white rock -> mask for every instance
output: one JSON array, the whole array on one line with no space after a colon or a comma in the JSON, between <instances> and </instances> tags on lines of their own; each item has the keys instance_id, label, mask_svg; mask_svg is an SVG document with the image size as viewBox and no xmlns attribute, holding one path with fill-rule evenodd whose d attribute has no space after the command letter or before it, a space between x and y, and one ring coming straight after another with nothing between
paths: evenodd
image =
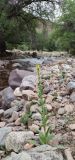
<instances>
[{"instance_id":1,"label":"white rock","mask_svg":"<svg viewBox=\"0 0 75 160\"><path fill-rule=\"evenodd\" d=\"M70 124L69 127L71 130L75 130L75 124Z\"/></svg>"},{"instance_id":2,"label":"white rock","mask_svg":"<svg viewBox=\"0 0 75 160\"><path fill-rule=\"evenodd\" d=\"M55 74L56 72L59 73L60 71L58 65L56 65L52 67L51 69Z\"/></svg>"},{"instance_id":3,"label":"white rock","mask_svg":"<svg viewBox=\"0 0 75 160\"><path fill-rule=\"evenodd\" d=\"M17 87L14 92L14 95L17 97L22 97L22 94L19 87Z\"/></svg>"}]
</instances>

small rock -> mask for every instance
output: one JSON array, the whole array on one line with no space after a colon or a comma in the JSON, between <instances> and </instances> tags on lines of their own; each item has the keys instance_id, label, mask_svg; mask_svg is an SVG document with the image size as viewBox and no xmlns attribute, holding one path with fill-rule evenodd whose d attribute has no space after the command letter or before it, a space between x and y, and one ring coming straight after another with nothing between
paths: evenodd
<instances>
[{"instance_id":1,"label":"small rock","mask_svg":"<svg viewBox=\"0 0 75 160\"><path fill-rule=\"evenodd\" d=\"M38 104L35 104L31 106L30 110L32 113L36 113L38 110L38 106L39 108Z\"/></svg>"},{"instance_id":2,"label":"small rock","mask_svg":"<svg viewBox=\"0 0 75 160\"><path fill-rule=\"evenodd\" d=\"M54 65L51 69L51 71L53 71L55 73L59 73L60 71L58 65Z\"/></svg>"},{"instance_id":3,"label":"small rock","mask_svg":"<svg viewBox=\"0 0 75 160\"><path fill-rule=\"evenodd\" d=\"M21 122L19 121L21 121L19 117L15 122L16 127L17 126L21 125Z\"/></svg>"},{"instance_id":4,"label":"small rock","mask_svg":"<svg viewBox=\"0 0 75 160\"><path fill-rule=\"evenodd\" d=\"M72 113L74 109L74 108L73 104L66 104L64 108L67 113Z\"/></svg>"},{"instance_id":5,"label":"small rock","mask_svg":"<svg viewBox=\"0 0 75 160\"><path fill-rule=\"evenodd\" d=\"M32 103L31 101L27 101L24 106L24 112L30 112L30 110Z\"/></svg>"},{"instance_id":6,"label":"small rock","mask_svg":"<svg viewBox=\"0 0 75 160\"><path fill-rule=\"evenodd\" d=\"M13 90L11 87L9 87L5 88L5 89L1 91L2 97L2 109L6 110L6 109L10 108L10 105L11 103L15 98Z\"/></svg>"},{"instance_id":7,"label":"small rock","mask_svg":"<svg viewBox=\"0 0 75 160\"><path fill-rule=\"evenodd\" d=\"M66 71L71 69L70 65L66 64L62 64L62 66L65 72Z\"/></svg>"},{"instance_id":8,"label":"small rock","mask_svg":"<svg viewBox=\"0 0 75 160\"><path fill-rule=\"evenodd\" d=\"M22 96L25 97L26 100L38 99L37 98L36 92L35 94L32 90L22 90Z\"/></svg>"},{"instance_id":9,"label":"small rock","mask_svg":"<svg viewBox=\"0 0 75 160\"><path fill-rule=\"evenodd\" d=\"M35 89L36 81L36 76L32 75L30 75L25 77L24 77L21 84L20 89L22 90L26 90L26 89L30 90L34 90Z\"/></svg>"},{"instance_id":10,"label":"small rock","mask_svg":"<svg viewBox=\"0 0 75 160\"><path fill-rule=\"evenodd\" d=\"M32 119L35 120L39 120L40 122L41 118L41 114L39 113L35 113L32 115Z\"/></svg>"},{"instance_id":11,"label":"small rock","mask_svg":"<svg viewBox=\"0 0 75 160\"><path fill-rule=\"evenodd\" d=\"M2 109L0 109L0 119L4 114L4 110Z\"/></svg>"},{"instance_id":12,"label":"small rock","mask_svg":"<svg viewBox=\"0 0 75 160\"><path fill-rule=\"evenodd\" d=\"M18 69L22 68L22 65L20 63L14 63L12 66L12 68L16 69L17 67Z\"/></svg>"},{"instance_id":13,"label":"small rock","mask_svg":"<svg viewBox=\"0 0 75 160\"><path fill-rule=\"evenodd\" d=\"M27 143L24 147L25 150L28 150L32 148L33 146L33 144L31 144Z\"/></svg>"},{"instance_id":14,"label":"small rock","mask_svg":"<svg viewBox=\"0 0 75 160\"><path fill-rule=\"evenodd\" d=\"M0 122L0 128L4 127L6 123L4 122Z\"/></svg>"},{"instance_id":15,"label":"small rock","mask_svg":"<svg viewBox=\"0 0 75 160\"><path fill-rule=\"evenodd\" d=\"M22 97L22 94L19 87L17 87L14 92L14 95L17 97Z\"/></svg>"},{"instance_id":16,"label":"small rock","mask_svg":"<svg viewBox=\"0 0 75 160\"><path fill-rule=\"evenodd\" d=\"M71 130L75 130L75 124L70 124L69 127Z\"/></svg>"},{"instance_id":17,"label":"small rock","mask_svg":"<svg viewBox=\"0 0 75 160\"><path fill-rule=\"evenodd\" d=\"M70 97L70 101L73 102L75 102L75 92L73 92Z\"/></svg>"},{"instance_id":18,"label":"small rock","mask_svg":"<svg viewBox=\"0 0 75 160\"><path fill-rule=\"evenodd\" d=\"M3 156L4 158L5 152L5 151L0 150L0 160Z\"/></svg>"},{"instance_id":19,"label":"small rock","mask_svg":"<svg viewBox=\"0 0 75 160\"><path fill-rule=\"evenodd\" d=\"M38 133L39 131L39 126L35 124L31 124L33 125L29 126L29 129L35 133Z\"/></svg>"},{"instance_id":20,"label":"small rock","mask_svg":"<svg viewBox=\"0 0 75 160\"><path fill-rule=\"evenodd\" d=\"M65 113L65 109L63 108L59 108L58 113L59 115L63 115Z\"/></svg>"},{"instance_id":21,"label":"small rock","mask_svg":"<svg viewBox=\"0 0 75 160\"><path fill-rule=\"evenodd\" d=\"M11 103L11 108L6 110L4 113L4 117L8 118L8 117L12 116L13 112L16 111L14 112L20 111L23 107L25 102L23 101L25 100L18 101L20 100L16 100Z\"/></svg>"},{"instance_id":22,"label":"small rock","mask_svg":"<svg viewBox=\"0 0 75 160\"><path fill-rule=\"evenodd\" d=\"M67 86L67 88L70 92L71 91L75 90L75 81L71 82L69 82Z\"/></svg>"},{"instance_id":23,"label":"small rock","mask_svg":"<svg viewBox=\"0 0 75 160\"><path fill-rule=\"evenodd\" d=\"M46 104L47 110L50 111L52 110L52 106L50 104Z\"/></svg>"},{"instance_id":24,"label":"small rock","mask_svg":"<svg viewBox=\"0 0 75 160\"><path fill-rule=\"evenodd\" d=\"M53 99L53 96L52 95L48 95L46 99L46 103L51 103Z\"/></svg>"},{"instance_id":25,"label":"small rock","mask_svg":"<svg viewBox=\"0 0 75 160\"><path fill-rule=\"evenodd\" d=\"M52 146L56 146L59 145L60 141L61 143L62 137L61 133L60 133L56 135L55 135L50 142L50 143Z\"/></svg>"},{"instance_id":26,"label":"small rock","mask_svg":"<svg viewBox=\"0 0 75 160\"><path fill-rule=\"evenodd\" d=\"M50 87L45 87L43 91L44 94L48 94L50 91Z\"/></svg>"},{"instance_id":27,"label":"small rock","mask_svg":"<svg viewBox=\"0 0 75 160\"><path fill-rule=\"evenodd\" d=\"M14 111L13 110L12 117L8 120L11 122L16 121L18 118L18 112Z\"/></svg>"}]
</instances>

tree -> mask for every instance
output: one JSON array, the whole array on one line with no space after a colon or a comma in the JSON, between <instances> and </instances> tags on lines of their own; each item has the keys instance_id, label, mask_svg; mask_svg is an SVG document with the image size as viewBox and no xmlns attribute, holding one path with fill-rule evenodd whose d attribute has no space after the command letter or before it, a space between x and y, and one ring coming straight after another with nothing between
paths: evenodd
<instances>
[{"instance_id":1,"label":"tree","mask_svg":"<svg viewBox=\"0 0 75 160\"><path fill-rule=\"evenodd\" d=\"M57 33L57 43L58 45L61 49L69 51L75 54L75 0L64 0L62 7L62 14L58 22Z\"/></svg>"},{"instance_id":2,"label":"tree","mask_svg":"<svg viewBox=\"0 0 75 160\"><path fill-rule=\"evenodd\" d=\"M45 15L46 15L47 10L49 13L48 9L48 7L46 11L42 6L42 4L43 0L0 0L0 29L2 33L4 38L3 43L7 42L6 43L7 45L9 44L13 44L15 46L20 43L26 38L28 40L29 40L34 43L35 39L35 28L36 24L35 20L36 18L36 14L34 17L33 12L37 11L36 12L40 11L39 12L40 17L42 14ZM56 3L60 4L61 1L59 0L45 0L46 6L48 6L48 4L51 6L50 9L51 13L54 8ZM4 47L3 51L1 49L1 47L0 48L0 52L2 52L4 52L6 48L7 47ZM26 33L30 32L29 33L29 35L27 38ZM2 44L2 37L0 37L0 41ZM1 44L0 46L1 46L6 46ZM36 4L36 7L33 5ZM34 35L34 40L33 38ZM42 7L42 11L41 9ZM34 49L34 46L33 47Z\"/></svg>"}]
</instances>

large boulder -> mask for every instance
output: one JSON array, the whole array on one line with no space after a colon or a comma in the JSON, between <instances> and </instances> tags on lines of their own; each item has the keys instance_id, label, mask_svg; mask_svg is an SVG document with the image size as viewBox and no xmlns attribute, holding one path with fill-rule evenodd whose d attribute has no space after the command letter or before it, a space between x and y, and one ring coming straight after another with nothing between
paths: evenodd
<instances>
[{"instance_id":1,"label":"large boulder","mask_svg":"<svg viewBox=\"0 0 75 160\"><path fill-rule=\"evenodd\" d=\"M0 108L4 108L5 109L9 108L12 101L16 99L15 98L13 90L11 87L8 87L6 88L0 92L1 100L1 104Z\"/></svg>"},{"instance_id":2,"label":"large boulder","mask_svg":"<svg viewBox=\"0 0 75 160\"><path fill-rule=\"evenodd\" d=\"M63 157L61 153L56 151L56 149L48 145L40 145L42 146L35 147L35 148L28 151L29 152L22 151L21 153L17 154L12 152L11 155L7 156L8 157L1 159L4 160L63 160Z\"/></svg>"},{"instance_id":3,"label":"large boulder","mask_svg":"<svg viewBox=\"0 0 75 160\"><path fill-rule=\"evenodd\" d=\"M10 156L6 156L8 157L1 159L4 160L31 160L31 158L29 154L23 151L21 153L17 154L12 152Z\"/></svg>"},{"instance_id":4,"label":"large boulder","mask_svg":"<svg viewBox=\"0 0 75 160\"><path fill-rule=\"evenodd\" d=\"M13 88L19 87L21 83L23 78L28 75L31 75L32 73L32 72L24 70L14 69L16 70L12 70L10 73L9 80L8 79L9 85L10 86ZM33 72L33 74L34 74L34 73Z\"/></svg>"},{"instance_id":5,"label":"large boulder","mask_svg":"<svg viewBox=\"0 0 75 160\"><path fill-rule=\"evenodd\" d=\"M29 141L27 140L30 140L34 138L34 133L31 131L20 131L18 132L13 132L9 133L7 137L5 142L5 146L7 151L12 151L12 150L16 152L18 152L23 149L23 145Z\"/></svg>"},{"instance_id":6,"label":"large boulder","mask_svg":"<svg viewBox=\"0 0 75 160\"><path fill-rule=\"evenodd\" d=\"M63 158L60 152L59 153L54 150L56 149L48 145L42 145L37 147L36 147L32 149L28 152L32 158L32 160L63 160Z\"/></svg>"}]
</instances>

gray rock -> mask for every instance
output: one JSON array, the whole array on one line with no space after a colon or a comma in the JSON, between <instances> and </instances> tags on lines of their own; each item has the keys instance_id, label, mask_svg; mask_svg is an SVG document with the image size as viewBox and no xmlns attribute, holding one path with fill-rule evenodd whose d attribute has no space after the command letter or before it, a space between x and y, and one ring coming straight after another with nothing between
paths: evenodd
<instances>
[{"instance_id":1,"label":"gray rock","mask_svg":"<svg viewBox=\"0 0 75 160\"><path fill-rule=\"evenodd\" d=\"M56 149L48 145L42 145L37 147L36 147L32 149L28 152L31 156L32 158L32 160L63 160L63 158L61 154L61 153L56 152L55 150Z\"/></svg>"},{"instance_id":2,"label":"gray rock","mask_svg":"<svg viewBox=\"0 0 75 160\"><path fill-rule=\"evenodd\" d=\"M65 109L63 108L59 108L58 113L59 115L63 115L65 113Z\"/></svg>"},{"instance_id":3,"label":"gray rock","mask_svg":"<svg viewBox=\"0 0 75 160\"><path fill-rule=\"evenodd\" d=\"M32 149L27 152L23 151L21 153L17 154L12 152L11 155L7 156L8 157L1 159L4 160L63 160L63 158L60 152L58 153L55 148L52 147L48 145L42 145L37 147L33 149Z\"/></svg>"},{"instance_id":4,"label":"gray rock","mask_svg":"<svg viewBox=\"0 0 75 160\"><path fill-rule=\"evenodd\" d=\"M70 101L73 102L75 102L75 92L73 92L70 97Z\"/></svg>"},{"instance_id":5,"label":"gray rock","mask_svg":"<svg viewBox=\"0 0 75 160\"><path fill-rule=\"evenodd\" d=\"M11 100L12 102L15 98L13 91L14 90L10 87L8 87L6 88L5 89L1 91L2 99L2 108L6 109L10 107Z\"/></svg>"},{"instance_id":6,"label":"gray rock","mask_svg":"<svg viewBox=\"0 0 75 160\"><path fill-rule=\"evenodd\" d=\"M12 150L16 152L21 151L19 150L23 149L23 145L26 145L24 144L28 142L27 141L34 138L34 133L30 131L20 131L18 132L13 132L9 133L7 137L5 142L5 146L7 151L11 151Z\"/></svg>"},{"instance_id":7,"label":"gray rock","mask_svg":"<svg viewBox=\"0 0 75 160\"><path fill-rule=\"evenodd\" d=\"M35 120L39 120L40 122L41 118L41 114L39 113L35 113L32 115L32 119Z\"/></svg>"},{"instance_id":8,"label":"gray rock","mask_svg":"<svg viewBox=\"0 0 75 160\"><path fill-rule=\"evenodd\" d=\"M31 158L29 154L23 151L21 153L17 154L12 152L10 156L6 156L8 157L1 159L4 160L31 160Z\"/></svg>"},{"instance_id":9,"label":"gray rock","mask_svg":"<svg viewBox=\"0 0 75 160\"><path fill-rule=\"evenodd\" d=\"M50 87L45 87L43 91L44 94L48 94L51 90Z\"/></svg>"},{"instance_id":10,"label":"gray rock","mask_svg":"<svg viewBox=\"0 0 75 160\"><path fill-rule=\"evenodd\" d=\"M20 63L15 63L11 66L15 69L16 68L20 68L18 69L22 68L22 65Z\"/></svg>"},{"instance_id":11,"label":"gray rock","mask_svg":"<svg viewBox=\"0 0 75 160\"><path fill-rule=\"evenodd\" d=\"M22 59L18 59L13 61L20 63L22 66L25 66L25 68L32 67L36 65L36 64L40 64L41 65L43 63L44 59L42 58L39 59L35 58L26 58ZM29 53L28 52L28 54L29 54Z\"/></svg>"},{"instance_id":12,"label":"gray rock","mask_svg":"<svg viewBox=\"0 0 75 160\"><path fill-rule=\"evenodd\" d=\"M0 109L0 119L4 114L4 110L2 109Z\"/></svg>"},{"instance_id":13,"label":"gray rock","mask_svg":"<svg viewBox=\"0 0 75 160\"><path fill-rule=\"evenodd\" d=\"M11 71L9 78L9 82L8 80L9 84L9 86L11 86L13 88L19 87L21 83L23 78L28 75L31 75L32 73L32 72L24 70L14 69L16 70Z\"/></svg>"},{"instance_id":14,"label":"gray rock","mask_svg":"<svg viewBox=\"0 0 75 160\"><path fill-rule=\"evenodd\" d=\"M10 127L2 127L4 128L0 128L0 146L4 146L5 145L5 141L7 136L12 130L12 128Z\"/></svg>"},{"instance_id":15,"label":"gray rock","mask_svg":"<svg viewBox=\"0 0 75 160\"><path fill-rule=\"evenodd\" d=\"M11 104L11 108L7 109L4 113L4 115L6 118L11 116L15 110L16 112L21 110L23 108L24 104L24 100L22 99L20 100L14 100Z\"/></svg>"},{"instance_id":16,"label":"gray rock","mask_svg":"<svg viewBox=\"0 0 75 160\"><path fill-rule=\"evenodd\" d=\"M23 90L25 89L34 90L36 83L36 76L32 75L31 75L24 77L24 79L22 81L21 86L20 84L20 89Z\"/></svg>"},{"instance_id":17,"label":"gray rock","mask_svg":"<svg viewBox=\"0 0 75 160\"><path fill-rule=\"evenodd\" d=\"M71 91L75 90L75 81L71 81L73 82L69 82L67 85L67 89L70 91Z\"/></svg>"}]
</instances>

